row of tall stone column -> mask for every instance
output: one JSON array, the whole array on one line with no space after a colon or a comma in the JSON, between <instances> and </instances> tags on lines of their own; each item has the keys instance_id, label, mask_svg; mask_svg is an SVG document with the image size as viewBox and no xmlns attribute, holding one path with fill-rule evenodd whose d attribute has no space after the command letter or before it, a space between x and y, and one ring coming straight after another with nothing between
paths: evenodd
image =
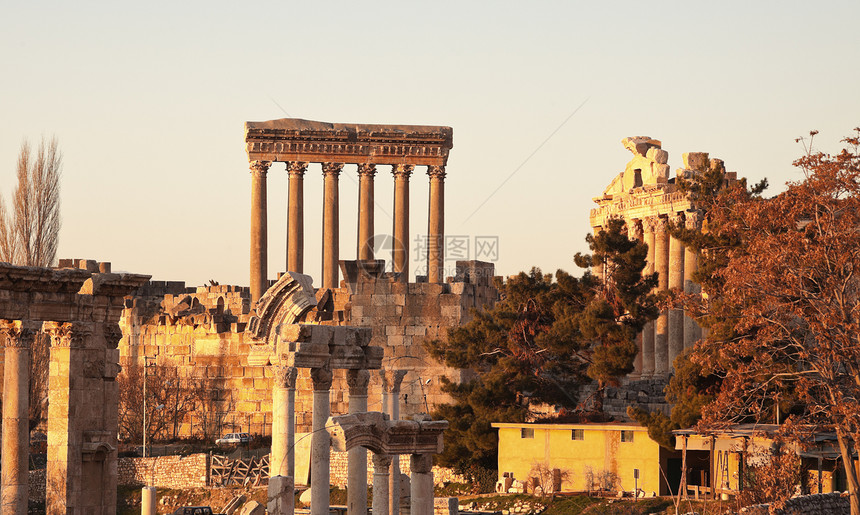
<instances>
[{"instance_id":1,"label":"row of tall stone column","mask_svg":"<svg viewBox=\"0 0 860 515\"><path fill-rule=\"evenodd\" d=\"M311 441L311 515L329 515L330 441L326 426L330 413L330 391L333 381L332 371L328 368L311 368L313 387L313 407ZM297 368L290 366L274 366L275 383L273 391L273 426L270 465L270 476L295 477L295 401ZM399 515L400 470L399 456L375 453L373 457L374 472L373 481L374 494L373 514ZM367 449L361 447L348 450L347 506L349 515L366 515L367 499ZM418 515L431 515L433 499L432 455L419 455L411 457L413 480L411 484L414 511ZM367 413L370 372L362 369L351 369L346 371L349 390L348 409L350 414ZM383 409L392 421L399 418L399 398L401 383L407 371L380 371L383 387ZM290 507L282 513L293 513ZM289 489L294 483L288 482Z\"/></svg>"},{"instance_id":2,"label":"row of tall stone column","mask_svg":"<svg viewBox=\"0 0 860 515\"><path fill-rule=\"evenodd\" d=\"M252 181L251 246L251 292L253 301L258 300L267 288L267 194L266 179L271 161L251 161L250 166ZM323 162L322 169L324 179L323 212L322 288L334 288L338 286L338 264L340 259L339 238L339 177L345 163ZM444 166L428 166L427 173L430 181L427 252L428 256L427 271L429 283L440 283L444 281L444 179L446 175ZM393 270L399 281L408 282L409 264L409 179L416 166L408 164L391 165L394 179ZM303 273L304 237L304 217L303 184L309 162L292 161L286 163L289 179L287 245L287 271ZM374 182L377 164L358 164L359 183L357 260L375 260L374 237Z\"/></svg>"},{"instance_id":3,"label":"row of tall stone column","mask_svg":"<svg viewBox=\"0 0 860 515\"><path fill-rule=\"evenodd\" d=\"M698 267L698 258L695 249L686 247L679 239L671 235L669 229L670 224L693 230L701 227L701 217L695 210L628 220L628 234L630 238L642 241L648 245L647 263L644 274L658 273L658 291L676 291L688 294L699 293L702 289L693 281L693 276ZM634 363L635 369L632 375L640 378L665 377L673 372L673 362L683 351L693 346L702 336L702 330L696 321L680 308L662 310L656 320L647 324L639 338L640 351ZM602 269L597 269L594 273L602 275ZM601 227L594 227L595 234L600 231Z\"/></svg>"}]
</instances>

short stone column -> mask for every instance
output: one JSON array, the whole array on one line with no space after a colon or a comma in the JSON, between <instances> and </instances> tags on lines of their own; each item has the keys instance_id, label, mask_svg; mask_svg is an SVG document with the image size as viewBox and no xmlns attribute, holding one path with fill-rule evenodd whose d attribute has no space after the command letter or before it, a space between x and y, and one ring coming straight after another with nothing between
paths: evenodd
<instances>
[{"instance_id":1,"label":"short stone column","mask_svg":"<svg viewBox=\"0 0 860 515\"><path fill-rule=\"evenodd\" d=\"M303 214L303 178L308 166L308 162L287 162L288 182L288 219L287 242L287 270L303 274L304 231Z\"/></svg>"},{"instance_id":2,"label":"short stone column","mask_svg":"<svg viewBox=\"0 0 860 515\"><path fill-rule=\"evenodd\" d=\"M429 166L427 171L429 178L429 202L428 225L427 258L427 275L429 283L441 283L445 281L444 262L445 249L444 244L444 180L446 175L444 166Z\"/></svg>"},{"instance_id":3,"label":"short stone column","mask_svg":"<svg viewBox=\"0 0 860 515\"><path fill-rule=\"evenodd\" d=\"M274 378L274 383L272 395L272 437L270 465L270 477L281 476L293 477L294 468L295 398L297 371L296 367L280 366L273 366Z\"/></svg>"},{"instance_id":4,"label":"short stone column","mask_svg":"<svg viewBox=\"0 0 860 515\"><path fill-rule=\"evenodd\" d=\"M348 496L347 505L348 515L366 515L367 509L367 449L363 447L356 447L348 450L347 461L347 469L348 473L347 480L347 488ZM350 414L367 412L368 400L368 387L370 376L368 370L347 370L347 381L349 389L348 410Z\"/></svg>"},{"instance_id":5,"label":"short stone column","mask_svg":"<svg viewBox=\"0 0 860 515\"><path fill-rule=\"evenodd\" d=\"M326 423L330 415L330 391L333 377L330 368L316 368L310 370L313 384L313 406L311 452L311 515L329 515L330 495L330 437L325 428Z\"/></svg>"},{"instance_id":6,"label":"short stone column","mask_svg":"<svg viewBox=\"0 0 860 515\"><path fill-rule=\"evenodd\" d=\"M699 286L693 278L698 266L698 254L695 248L687 246L685 249L684 288L684 292L689 295L701 292ZM685 312L684 323L684 349L692 348L702 335L701 330L696 320ZM701 216L698 212L686 212L686 228L690 230L696 230L701 228Z\"/></svg>"},{"instance_id":7,"label":"short stone column","mask_svg":"<svg viewBox=\"0 0 860 515\"><path fill-rule=\"evenodd\" d=\"M250 288L252 299L252 305L258 301L268 287L267 280L267 193L266 184L267 172L272 162L268 161L251 161L250 170L252 180L251 191L251 235L250 258Z\"/></svg>"},{"instance_id":8,"label":"short stone column","mask_svg":"<svg viewBox=\"0 0 860 515\"><path fill-rule=\"evenodd\" d=\"M322 282L321 287L331 289L336 288L340 285L338 279L339 269L339 199L338 180L344 164L340 163L323 163L324 187L323 228Z\"/></svg>"},{"instance_id":9,"label":"short stone column","mask_svg":"<svg viewBox=\"0 0 860 515\"><path fill-rule=\"evenodd\" d=\"M654 375L655 365L655 323L651 321L645 325L642 334L642 367L641 378L649 378ZM643 241L648 247L646 266L643 272L647 275L653 274L655 270L655 241L656 217L649 217L644 219L642 223L643 231Z\"/></svg>"},{"instance_id":10,"label":"short stone column","mask_svg":"<svg viewBox=\"0 0 860 515\"><path fill-rule=\"evenodd\" d=\"M2 514L26 515L28 510L29 432L28 428L29 410L30 349L38 332L38 327L27 321L0 320L0 336L4 338L5 355L4 353L2 449Z\"/></svg>"},{"instance_id":11,"label":"short stone column","mask_svg":"<svg viewBox=\"0 0 860 515\"><path fill-rule=\"evenodd\" d=\"M667 218L659 217L655 227L655 269L659 276L658 290L663 291L668 290L669 280L669 243L668 222ZM665 377L669 370L669 354L668 343L669 327L667 310L662 310L655 324L655 376Z\"/></svg>"},{"instance_id":12,"label":"short stone column","mask_svg":"<svg viewBox=\"0 0 860 515\"><path fill-rule=\"evenodd\" d=\"M668 333L668 367L672 372L675 358L684 351L684 317L683 310L678 308L669 309L668 317L669 326ZM678 239L670 235L669 244L669 265L668 288L675 291L684 291L684 275L685 271L684 260L684 244ZM670 218L672 224L678 227L684 227L683 214L677 213Z\"/></svg>"},{"instance_id":13,"label":"short stone column","mask_svg":"<svg viewBox=\"0 0 860 515\"><path fill-rule=\"evenodd\" d=\"M399 420L399 395L402 382L407 372L406 370L380 370L380 375L382 380L383 398L384 404L383 406L384 412L388 414L391 420ZM389 509L391 515L399 515L400 509L400 457L394 454L391 458L391 472L389 482Z\"/></svg>"},{"instance_id":14,"label":"short stone column","mask_svg":"<svg viewBox=\"0 0 860 515\"><path fill-rule=\"evenodd\" d=\"M428 454L423 454L419 455L411 455L410 463L411 467L411 510L410 515L433 515L434 511L434 498L432 466L432 455Z\"/></svg>"},{"instance_id":15,"label":"short stone column","mask_svg":"<svg viewBox=\"0 0 860 515\"><path fill-rule=\"evenodd\" d=\"M376 174L376 165L372 164L361 164L358 166L359 184L359 212L357 242L357 259L362 260L374 260L374 178Z\"/></svg>"},{"instance_id":16,"label":"short stone column","mask_svg":"<svg viewBox=\"0 0 860 515\"><path fill-rule=\"evenodd\" d=\"M394 177L394 214L392 259L395 278L400 282L408 282L409 270L409 179L414 169L413 165L392 165L392 173Z\"/></svg>"},{"instance_id":17,"label":"short stone column","mask_svg":"<svg viewBox=\"0 0 860 515\"><path fill-rule=\"evenodd\" d=\"M391 467L391 457L387 455L374 453L372 459L374 469L373 478L373 488L372 515L387 515L389 512L389 471Z\"/></svg>"}]
</instances>

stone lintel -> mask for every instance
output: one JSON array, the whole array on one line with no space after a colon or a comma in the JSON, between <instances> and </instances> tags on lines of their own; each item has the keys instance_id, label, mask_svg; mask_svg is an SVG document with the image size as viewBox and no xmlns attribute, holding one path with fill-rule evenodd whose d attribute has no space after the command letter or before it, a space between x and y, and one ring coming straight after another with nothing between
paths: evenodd
<instances>
[{"instance_id":1,"label":"stone lintel","mask_svg":"<svg viewBox=\"0 0 860 515\"><path fill-rule=\"evenodd\" d=\"M331 417L326 425L327 430L330 434L333 448L341 452L360 446L365 447L377 454L392 455L419 454L437 454L443 451L443 432L448 426L448 422L443 420L436 421L424 420L390 420L387 414L376 412L369 412Z\"/></svg>"},{"instance_id":2,"label":"stone lintel","mask_svg":"<svg viewBox=\"0 0 860 515\"><path fill-rule=\"evenodd\" d=\"M260 122L245 122L246 151L249 160L321 162L334 162L358 164L403 164L435 166L446 166L449 152L453 145L453 128L442 126L357 124L331 123L289 118Z\"/></svg>"},{"instance_id":3,"label":"stone lintel","mask_svg":"<svg viewBox=\"0 0 860 515\"><path fill-rule=\"evenodd\" d=\"M659 189L652 191L634 191L633 193L609 200L600 202L598 207L591 210L589 218L592 227L603 227L609 217L623 215L626 220L637 219L643 219L654 216L669 215L693 209L693 205L687 195L681 192L677 192L672 189Z\"/></svg>"}]
</instances>

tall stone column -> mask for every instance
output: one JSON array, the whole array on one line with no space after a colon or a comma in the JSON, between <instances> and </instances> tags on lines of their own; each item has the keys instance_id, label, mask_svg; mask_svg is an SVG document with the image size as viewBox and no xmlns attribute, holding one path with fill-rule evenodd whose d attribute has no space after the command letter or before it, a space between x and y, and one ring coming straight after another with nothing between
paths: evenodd
<instances>
[{"instance_id":1,"label":"tall stone column","mask_svg":"<svg viewBox=\"0 0 860 515\"><path fill-rule=\"evenodd\" d=\"M598 278L602 283L604 279L604 264L594 264L592 267L592 274ZM603 229L601 226L596 226L592 228L592 235L595 236Z\"/></svg>"},{"instance_id":2,"label":"tall stone column","mask_svg":"<svg viewBox=\"0 0 860 515\"><path fill-rule=\"evenodd\" d=\"M427 249L428 255L427 274L429 283L441 283L445 281L444 272L444 181L446 175L444 166L429 166L427 172L430 178L429 190L428 236Z\"/></svg>"},{"instance_id":3,"label":"tall stone column","mask_svg":"<svg viewBox=\"0 0 860 515\"><path fill-rule=\"evenodd\" d=\"M322 288L337 288L339 284L338 280L339 268L339 202L338 179L344 165L343 163L323 163L324 187L323 232L322 273Z\"/></svg>"},{"instance_id":4,"label":"tall stone column","mask_svg":"<svg viewBox=\"0 0 860 515\"><path fill-rule=\"evenodd\" d=\"M396 279L400 282L408 283L409 273L409 179L414 169L414 165L392 165L392 172L394 179L394 202L393 251L392 255L393 269Z\"/></svg>"},{"instance_id":5,"label":"tall stone column","mask_svg":"<svg viewBox=\"0 0 860 515\"><path fill-rule=\"evenodd\" d=\"M366 515L367 511L367 450L364 446L349 449L347 458L348 462L347 490L348 496L347 505L348 515ZM367 370L347 370L347 381L349 388L348 410L350 414L367 412L368 403L368 386L370 375Z\"/></svg>"},{"instance_id":6,"label":"tall stone column","mask_svg":"<svg viewBox=\"0 0 860 515\"><path fill-rule=\"evenodd\" d=\"M434 501L432 463L432 454L422 454L420 455L411 455L411 510L410 515L433 515L434 511Z\"/></svg>"},{"instance_id":7,"label":"tall stone column","mask_svg":"<svg viewBox=\"0 0 860 515\"><path fill-rule=\"evenodd\" d=\"M655 367L655 323L652 321L646 324L642 334L642 378L649 378L654 375ZM647 260L646 266L643 272L647 275L653 274L655 270L655 241L656 217L649 217L644 219L642 224L643 230L643 239L648 247Z\"/></svg>"},{"instance_id":8,"label":"tall stone column","mask_svg":"<svg viewBox=\"0 0 860 515\"><path fill-rule=\"evenodd\" d=\"M668 312L669 329L668 334L668 367L672 372L675 358L684 351L684 317L682 309L674 308ZM669 290L683 291L685 270L684 261L684 244L675 237L670 235L669 246L669 269L668 286ZM683 214L677 213L669 218L675 226L684 226Z\"/></svg>"},{"instance_id":9,"label":"tall stone column","mask_svg":"<svg viewBox=\"0 0 860 515\"><path fill-rule=\"evenodd\" d=\"M655 269L659 275L658 290L665 291L669 288L669 243L668 222L666 218L658 217L655 229ZM664 377L668 374L669 366L668 331L669 331L668 314L667 310L663 310L656 321L655 326L655 375Z\"/></svg>"},{"instance_id":10,"label":"tall stone column","mask_svg":"<svg viewBox=\"0 0 860 515\"><path fill-rule=\"evenodd\" d=\"M250 257L250 284L252 303L256 303L268 288L267 279L267 193L266 184L267 172L272 162L268 161L251 161L250 170L252 180L251 193L251 234Z\"/></svg>"},{"instance_id":11,"label":"tall stone column","mask_svg":"<svg viewBox=\"0 0 860 515\"><path fill-rule=\"evenodd\" d=\"M389 511L389 506L390 492L388 491L389 485L389 473L391 466L391 457L387 455L373 453L372 460L374 468L373 479L373 490L372 511L373 515L386 515Z\"/></svg>"},{"instance_id":12,"label":"tall stone column","mask_svg":"<svg viewBox=\"0 0 860 515\"><path fill-rule=\"evenodd\" d=\"M638 351L634 359L634 369L630 376L636 380L642 376L643 364L643 334L641 333L637 335L636 342ZM628 221L628 237L632 240L642 242L644 237L643 232L643 228L641 220L637 220L633 219Z\"/></svg>"},{"instance_id":13,"label":"tall stone column","mask_svg":"<svg viewBox=\"0 0 860 515\"><path fill-rule=\"evenodd\" d=\"M87 408L94 400L88 397L96 392L83 386L95 379L89 376L98 370L86 370L86 356L97 357L96 349L87 348L94 332L94 324L77 322L71 323L43 322L43 330L51 335L49 386L49 400L48 458L46 486L46 513L68 513L85 505L99 504L99 499L112 498L115 507L116 475L101 475L103 482L95 484L88 482L84 491L84 475L93 476L84 466L82 452L85 434L91 427L93 417L87 413ZM102 470L116 470L117 451L104 449L105 453ZM116 410L116 400L108 403ZM115 446L115 431L110 439ZM105 509L109 509L110 504L104 504ZM88 462L94 466L99 462ZM102 350L102 360L106 356Z\"/></svg>"},{"instance_id":14,"label":"tall stone column","mask_svg":"<svg viewBox=\"0 0 860 515\"><path fill-rule=\"evenodd\" d=\"M374 244L373 240L374 232L374 178L376 174L376 164L361 164L358 166L359 184L359 209L357 243L357 259L362 260L370 260L374 259Z\"/></svg>"},{"instance_id":15,"label":"tall stone column","mask_svg":"<svg viewBox=\"0 0 860 515\"><path fill-rule=\"evenodd\" d=\"M279 476L288 476L293 477L294 465L295 403L295 390L297 374L297 368L278 365L272 367L274 374L274 382L272 400L272 412L273 417L270 468L270 477Z\"/></svg>"},{"instance_id":16,"label":"tall stone column","mask_svg":"<svg viewBox=\"0 0 860 515\"><path fill-rule=\"evenodd\" d=\"M308 166L308 162L287 162L287 167L289 186L288 209L287 256L287 270L303 274L304 233L303 210L303 178Z\"/></svg>"},{"instance_id":17,"label":"tall stone column","mask_svg":"<svg viewBox=\"0 0 860 515\"><path fill-rule=\"evenodd\" d=\"M36 327L28 321L0 320L0 334L3 338L5 346L3 379L2 472L2 514L26 515L28 511L29 429L28 431L29 409L30 348L37 334Z\"/></svg>"},{"instance_id":18,"label":"tall stone column","mask_svg":"<svg viewBox=\"0 0 860 515\"><path fill-rule=\"evenodd\" d=\"M698 255L696 250L691 247L685 247L684 291L687 295L701 292L699 287L692 278L695 273L698 265ZM701 329L695 319L685 313L684 322L684 349L692 348L695 344L702 336ZM696 230L701 228L701 218L699 213L691 211L686 212L686 228L690 230Z\"/></svg>"},{"instance_id":19,"label":"tall stone column","mask_svg":"<svg viewBox=\"0 0 860 515\"><path fill-rule=\"evenodd\" d=\"M313 383L313 406L311 452L311 515L329 515L330 495L330 437L325 428L326 423L330 415L330 390L332 383L332 371L328 368L317 368L310 370Z\"/></svg>"},{"instance_id":20,"label":"tall stone column","mask_svg":"<svg viewBox=\"0 0 860 515\"><path fill-rule=\"evenodd\" d=\"M405 370L381 370L380 373L384 398L384 402L387 401L383 408L390 418L390 420L399 420L399 397L402 381L408 371ZM389 482L389 509L391 515L399 515L400 507L400 473L399 456L395 455L391 457L391 472Z\"/></svg>"}]
</instances>

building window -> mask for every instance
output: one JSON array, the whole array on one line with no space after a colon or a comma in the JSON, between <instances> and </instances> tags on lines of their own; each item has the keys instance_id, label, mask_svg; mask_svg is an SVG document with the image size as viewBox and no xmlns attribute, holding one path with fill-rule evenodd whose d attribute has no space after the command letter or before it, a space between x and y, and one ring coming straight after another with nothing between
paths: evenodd
<instances>
[{"instance_id":1,"label":"building window","mask_svg":"<svg viewBox=\"0 0 860 515\"><path fill-rule=\"evenodd\" d=\"M574 440L584 440L584 430L582 429L573 429L571 432L571 439Z\"/></svg>"},{"instance_id":2,"label":"building window","mask_svg":"<svg viewBox=\"0 0 860 515\"><path fill-rule=\"evenodd\" d=\"M533 439L534 437L534 429L532 428L521 428L521 438L524 439Z\"/></svg>"},{"instance_id":3,"label":"building window","mask_svg":"<svg viewBox=\"0 0 860 515\"><path fill-rule=\"evenodd\" d=\"M622 430L621 433L621 442L633 442L634 440L634 432L629 430Z\"/></svg>"}]
</instances>

